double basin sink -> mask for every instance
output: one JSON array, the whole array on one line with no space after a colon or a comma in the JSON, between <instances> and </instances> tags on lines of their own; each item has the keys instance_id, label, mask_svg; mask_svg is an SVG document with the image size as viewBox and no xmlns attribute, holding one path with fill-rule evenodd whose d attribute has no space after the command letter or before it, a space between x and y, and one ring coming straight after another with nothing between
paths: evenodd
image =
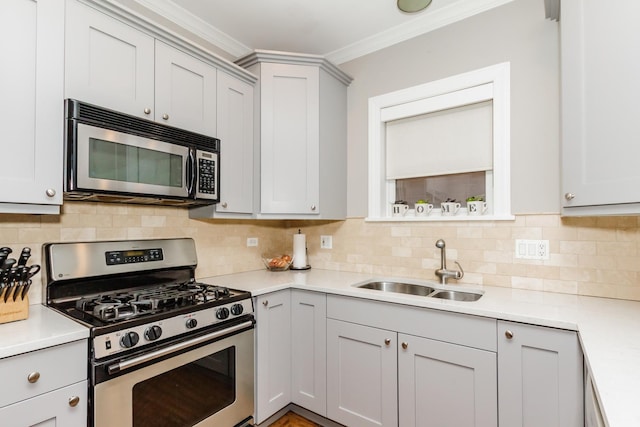
<instances>
[{"instance_id":1,"label":"double basin sink","mask_svg":"<svg viewBox=\"0 0 640 427\"><path fill-rule=\"evenodd\" d=\"M425 285L421 285L392 281L373 281L362 284L356 286L359 288L377 290L384 292L400 293L433 298L457 301L471 302L479 300L482 296L482 293L436 288Z\"/></svg>"}]
</instances>

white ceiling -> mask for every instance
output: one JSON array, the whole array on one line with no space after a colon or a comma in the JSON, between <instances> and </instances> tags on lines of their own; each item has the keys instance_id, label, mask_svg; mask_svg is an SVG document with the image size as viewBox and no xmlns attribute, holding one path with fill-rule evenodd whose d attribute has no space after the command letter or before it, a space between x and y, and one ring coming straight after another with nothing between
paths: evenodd
<instances>
[{"instance_id":1,"label":"white ceiling","mask_svg":"<svg viewBox=\"0 0 640 427\"><path fill-rule=\"evenodd\" d=\"M134 0L140 4L161 15L228 52L232 56L239 57L257 49L297 52L322 55L336 63L344 62L433 30L514 0L433 0L429 8L414 14L406 14L397 9L395 0L165 0Z\"/></svg>"}]
</instances>

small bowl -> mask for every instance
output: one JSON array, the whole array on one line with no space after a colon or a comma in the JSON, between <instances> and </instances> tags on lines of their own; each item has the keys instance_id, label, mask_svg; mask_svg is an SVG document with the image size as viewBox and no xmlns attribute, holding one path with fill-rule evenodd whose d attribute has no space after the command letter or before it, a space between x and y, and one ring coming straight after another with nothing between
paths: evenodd
<instances>
[{"instance_id":1,"label":"small bowl","mask_svg":"<svg viewBox=\"0 0 640 427\"><path fill-rule=\"evenodd\" d=\"M291 265L293 260L291 256L286 254L278 255L262 254L262 260L266 268L270 271L284 271L288 270Z\"/></svg>"}]
</instances>

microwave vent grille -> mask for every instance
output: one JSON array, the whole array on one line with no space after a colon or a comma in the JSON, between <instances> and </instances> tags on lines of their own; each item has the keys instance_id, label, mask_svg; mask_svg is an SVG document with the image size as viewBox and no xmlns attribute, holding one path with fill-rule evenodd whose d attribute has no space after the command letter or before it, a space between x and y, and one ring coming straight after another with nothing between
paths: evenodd
<instances>
[{"instance_id":1,"label":"microwave vent grille","mask_svg":"<svg viewBox=\"0 0 640 427\"><path fill-rule=\"evenodd\" d=\"M219 139L169 126L133 116L117 112L78 101L68 99L68 116L81 122L108 129L133 134L140 136L187 146L194 146L199 149L215 152L219 151Z\"/></svg>"}]
</instances>

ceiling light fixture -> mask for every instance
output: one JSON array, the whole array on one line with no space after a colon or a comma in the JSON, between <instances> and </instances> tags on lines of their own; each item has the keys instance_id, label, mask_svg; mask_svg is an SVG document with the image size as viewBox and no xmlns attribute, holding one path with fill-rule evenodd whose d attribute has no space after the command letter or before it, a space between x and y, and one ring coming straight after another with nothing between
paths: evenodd
<instances>
[{"instance_id":1,"label":"ceiling light fixture","mask_svg":"<svg viewBox=\"0 0 640 427\"><path fill-rule=\"evenodd\" d=\"M430 5L432 0L397 0L397 7L402 11L408 13L413 13L418 12L426 8Z\"/></svg>"}]
</instances>

